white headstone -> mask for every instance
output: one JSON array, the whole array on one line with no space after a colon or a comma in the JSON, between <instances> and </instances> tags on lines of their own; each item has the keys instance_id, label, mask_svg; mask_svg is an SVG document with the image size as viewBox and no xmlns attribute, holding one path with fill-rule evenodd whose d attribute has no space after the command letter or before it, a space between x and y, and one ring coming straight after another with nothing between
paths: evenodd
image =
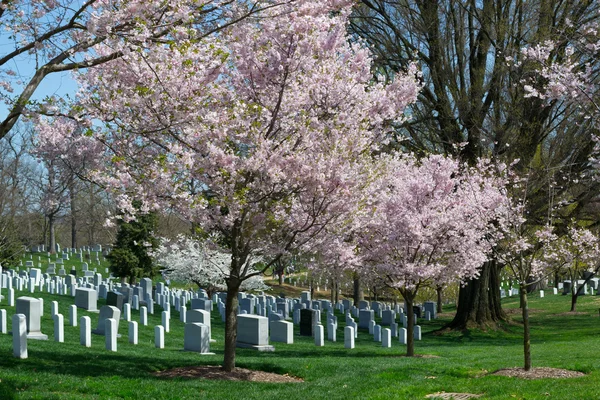
<instances>
[{"instance_id":1,"label":"white headstone","mask_svg":"<svg viewBox=\"0 0 600 400\"><path fill-rule=\"evenodd\" d=\"M170 316L168 311L163 311L161 314L161 321L162 325L164 328L165 333L169 333L170 331L169 324L170 326Z\"/></svg>"},{"instance_id":2,"label":"white headstone","mask_svg":"<svg viewBox=\"0 0 600 400\"><path fill-rule=\"evenodd\" d=\"M27 327L26 316L23 314L14 314L12 318L13 349L13 353L14 357L22 359L26 359L28 357L27 346Z\"/></svg>"},{"instance_id":3,"label":"white headstone","mask_svg":"<svg viewBox=\"0 0 600 400\"><path fill-rule=\"evenodd\" d=\"M354 328L355 327L347 326L344 329L344 342L345 348L350 349L354 349L354 341L355 337Z\"/></svg>"},{"instance_id":4,"label":"white headstone","mask_svg":"<svg viewBox=\"0 0 600 400\"><path fill-rule=\"evenodd\" d=\"M58 314L58 302L56 301L52 301L51 304L51 317L53 317Z\"/></svg>"},{"instance_id":5,"label":"white headstone","mask_svg":"<svg viewBox=\"0 0 600 400\"><path fill-rule=\"evenodd\" d=\"M148 325L147 308L144 306L143 305L140 309L140 322L142 326L146 326Z\"/></svg>"},{"instance_id":6,"label":"white headstone","mask_svg":"<svg viewBox=\"0 0 600 400\"><path fill-rule=\"evenodd\" d=\"M54 340L58 342L63 343L64 341L64 318L62 314L58 313L53 316L54 324Z\"/></svg>"},{"instance_id":7,"label":"white headstone","mask_svg":"<svg viewBox=\"0 0 600 400\"><path fill-rule=\"evenodd\" d=\"M80 344L86 347L91 347L91 320L89 316L83 316L80 320Z\"/></svg>"},{"instance_id":8,"label":"white headstone","mask_svg":"<svg viewBox=\"0 0 600 400\"><path fill-rule=\"evenodd\" d=\"M5 334L7 334L7 313L5 309L0 309L0 333Z\"/></svg>"},{"instance_id":9,"label":"white headstone","mask_svg":"<svg viewBox=\"0 0 600 400\"><path fill-rule=\"evenodd\" d=\"M105 336L105 344L106 350L116 352L117 350L117 334L118 320L113 318L108 318L104 320L105 328L104 326Z\"/></svg>"},{"instance_id":10,"label":"white headstone","mask_svg":"<svg viewBox=\"0 0 600 400\"><path fill-rule=\"evenodd\" d=\"M186 323L184 333L184 350L189 351L197 352L201 354L210 354L210 341L209 326L199 323Z\"/></svg>"},{"instance_id":11,"label":"white headstone","mask_svg":"<svg viewBox=\"0 0 600 400\"><path fill-rule=\"evenodd\" d=\"M164 327L159 325L155 327L155 347L160 349L164 348Z\"/></svg>"},{"instance_id":12,"label":"white headstone","mask_svg":"<svg viewBox=\"0 0 600 400\"><path fill-rule=\"evenodd\" d=\"M131 304L127 303L126 303L124 304L123 305L123 319L128 322L131 321Z\"/></svg>"},{"instance_id":13,"label":"white headstone","mask_svg":"<svg viewBox=\"0 0 600 400\"><path fill-rule=\"evenodd\" d=\"M413 336L415 340L421 340L421 326L417 325L415 325L414 328L414 334Z\"/></svg>"},{"instance_id":14,"label":"white headstone","mask_svg":"<svg viewBox=\"0 0 600 400\"><path fill-rule=\"evenodd\" d=\"M289 344L293 344L293 324L288 321L278 320L280 321L271 321L269 326L270 330L270 340L274 342L279 342Z\"/></svg>"},{"instance_id":15,"label":"white headstone","mask_svg":"<svg viewBox=\"0 0 600 400\"><path fill-rule=\"evenodd\" d=\"M185 325L186 321L186 317L187 307L185 306L181 306L180 309L180 321L184 323Z\"/></svg>"},{"instance_id":16,"label":"white headstone","mask_svg":"<svg viewBox=\"0 0 600 400\"><path fill-rule=\"evenodd\" d=\"M384 328L382 331L382 347L386 348L390 348L391 346L391 342L392 338L391 331L389 328Z\"/></svg>"},{"instance_id":17,"label":"white headstone","mask_svg":"<svg viewBox=\"0 0 600 400\"><path fill-rule=\"evenodd\" d=\"M128 331L129 343L132 344L137 345L138 343L138 325L136 321L129 321L128 327Z\"/></svg>"},{"instance_id":18,"label":"white headstone","mask_svg":"<svg viewBox=\"0 0 600 400\"><path fill-rule=\"evenodd\" d=\"M77 326L77 306L73 305L70 305L69 308L69 325L75 327Z\"/></svg>"},{"instance_id":19,"label":"white headstone","mask_svg":"<svg viewBox=\"0 0 600 400\"><path fill-rule=\"evenodd\" d=\"M318 324L314 326L314 337L315 345L318 346L324 346L324 329L323 325Z\"/></svg>"},{"instance_id":20,"label":"white headstone","mask_svg":"<svg viewBox=\"0 0 600 400\"><path fill-rule=\"evenodd\" d=\"M398 335L400 344L407 344L407 329L405 328L401 328L399 329L399 333Z\"/></svg>"}]
</instances>

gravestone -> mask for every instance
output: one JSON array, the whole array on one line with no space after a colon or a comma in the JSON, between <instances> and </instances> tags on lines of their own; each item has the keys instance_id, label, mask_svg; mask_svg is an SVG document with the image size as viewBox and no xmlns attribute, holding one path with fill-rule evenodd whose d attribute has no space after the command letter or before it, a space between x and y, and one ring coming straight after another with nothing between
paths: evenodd
<instances>
[{"instance_id":1,"label":"gravestone","mask_svg":"<svg viewBox=\"0 0 600 400\"><path fill-rule=\"evenodd\" d=\"M128 326L128 333L129 343L132 344L137 345L138 343L138 325L136 321L129 321Z\"/></svg>"},{"instance_id":2,"label":"gravestone","mask_svg":"<svg viewBox=\"0 0 600 400\"><path fill-rule=\"evenodd\" d=\"M120 310L122 310L123 309L124 297L120 292L113 291L109 291L107 294L106 299L106 305L114 306Z\"/></svg>"},{"instance_id":3,"label":"gravestone","mask_svg":"<svg viewBox=\"0 0 600 400\"><path fill-rule=\"evenodd\" d=\"M383 311L382 312L382 320L381 325L384 326L390 326L395 320L395 311L391 310L385 310Z\"/></svg>"},{"instance_id":4,"label":"gravestone","mask_svg":"<svg viewBox=\"0 0 600 400\"><path fill-rule=\"evenodd\" d=\"M316 311L311 309L300 309L300 336L313 336L313 327L316 321Z\"/></svg>"},{"instance_id":5,"label":"gravestone","mask_svg":"<svg viewBox=\"0 0 600 400\"><path fill-rule=\"evenodd\" d=\"M288 344L293 344L293 324L288 321L278 320L280 321L270 321L270 340L273 342L280 342Z\"/></svg>"},{"instance_id":6,"label":"gravestone","mask_svg":"<svg viewBox=\"0 0 600 400\"><path fill-rule=\"evenodd\" d=\"M423 303L423 307L425 312L429 312L430 314L431 319L437 319L437 303L432 301L427 301Z\"/></svg>"},{"instance_id":7,"label":"gravestone","mask_svg":"<svg viewBox=\"0 0 600 400\"><path fill-rule=\"evenodd\" d=\"M79 308L84 309L91 312L99 311L97 309L97 293L94 289L88 288L77 288L75 296L75 305Z\"/></svg>"},{"instance_id":8,"label":"gravestone","mask_svg":"<svg viewBox=\"0 0 600 400\"><path fill-rule=\"evenodd\" d=\"M386 348L390 348L391 346L391 339L392 335L391 334L391 330L387 328L384 328L382 331L382 347Z\"/></svg>"},{"instance_id":9,"label":"gravestone","mask_svg":"<svg viewBox=\"0 0 600 400\"><path fill-rule=\"evenodd\" d=\"M191 302L191 309L199 310L203 310L209 312L213 311L212 310L212 300L206 299L192 299Z\"/></svg>"},{"instance_id":10,"label":"gravestone","mask_svg":"<svg viewBox=\"0 0 600 400\"><path fill-rule=\"evenodd\" d=\"M164 348L164 327L160 325L156 326L155 327L155 347L160 349Z\"/></svg>"},{"instance_id":11,"label":"gravestone","mask_svg":"<svg viewBox=\"0 0 600 400\"><path fill-rule=\"evenodd\" d=\"M572 282L569 280L565 280L562 285L563 287L563 295L567 295L570 294L571 290L571 286Z\"/></svg>"},{"instance_id":12,"label":"gravestone","mask_svg":"<svg viewBox=\"0 0 600 400\"><path fill-rule=\"evenodd\" d=\"M140 322L143 326L147 326L148 325L147 308L144 306L143 305L140 309Z\"/></svg>"},{"instance_id":13,"label":"gravestone","mask_svg":"<svg viewBox=\"0 0 600 400\"><path fill-rule=\"evenodd\" d=\"M186 323L200 323L204 325L208 326L209 332L209 339L212 340L211 335L212 335L211 330L211 324L210 313L204 310L197 309L197 310L192 309L186 311Z\"/></svg>"},{"instance_id":14,"label":"gravestone","mask_svg":"<svg viewBox=\"0 0 600 400\"><path fill-rule=\"evenodd\" d=\"M324 328L323 326L318 324L314 326L314 337L315 345L319 347L325 346L324 345Z\"/></svg>"},{"instance_id":15,"label":"gravestone","mask_svg":"<svg viewBox=\"0 0 600 400\"><path fill-rule=\"evenodd\" d=\"M407 344L407 329L405 328L401 328L399 329L399 333L398 335L400 344Z\"/></svg>"},{"instance_id":16,"label":"gravestone","mask_svg":"<svg viewBox=\"0 0 600 400\"><path fill-rule=\"evenodd\" d=\"M26 359L28 357L27 346L27 328L26 315L17 313L12 316L13 347L13 353L14 357L22 359Z\"/></svg>"},{"instance_id":17,"label":"gravestone","mask_svg":"<svg viewBox=\"0 0 600 400\"><path fill-rule=\"evenodd\" d=\"M212 355L215 353L210 353L210 327L204 324L196 322L197 323L186 323L184 333L184 350L195 352L206 355Z\"/></svg>"},{"instance_id":18,"label":"gravestone","mask_svg":"<svg viewBox=\"0 0 600 400\"><path fill-rule=\"evenodd\" d=\"M359 320L358 325L359 329L369 329L370 323L370 321L374 321L374 311L372 310L361 309L360 311L359 309Z\"/></svg>"},{"instance_id":19,"label":"gravestone","mask_svg":"<svg viewBox=\"0 0 600 400\"><path fill-rule=\"evenodd\" d=\"M49 337L41 332L41 313L40 300L35 298L27 297L20 297L16 299L16 314L24 314L26 319L27 335L27 339L46 340Z\"/></svg>"},{"instance_id":20,"label":"gravestone","mask_svg":"<svg viewBox=\"0 0 600 400\"><path fill-rule=\"evenodd\" d=\"M350 326L346 326L344 329L344 342L345 348L349 349L353 349L354 347L355 334L354 327Z\"/></svg>"},{"instance_id":21,"label":"gravestone","mask_svg":"<svg viewBox=\"0 0 600 400\"><path fill-rule=\"evenodd\" d=\"M103 329L105 337L105 344L106 350L116 352L117 350L117 341L118 333L117 335L118 327L118 319L116 320L112 318L108 318L103 321Z\"/></svg>"},{"instance_id":22,"label":"gravestone","mask_svg":"<svg viewBox=\"0 0 600 400\"><path fill-rule=\"evenodd\" d=\"M115 333L119 338L118 331L118 327L120 319L121 312L117 307L111 306L106 305L101 307L99 314L99 318L97 328L91 332L98 335L106 335L105 328L107 319L112 319L116 321L116 329Z\"/></svg>"},{"instance_id":23,"label":"gravestone","mask_svg":"<svg viewBox=\"0 0 600 400\"><path fill-rule=\"evenodd\" d=\"M268 344L268 318L256 315L247 314L238 316L237 337L236 347L251 348L261 351L274 351L274 347Z\"/></svg>"}]
</instances>

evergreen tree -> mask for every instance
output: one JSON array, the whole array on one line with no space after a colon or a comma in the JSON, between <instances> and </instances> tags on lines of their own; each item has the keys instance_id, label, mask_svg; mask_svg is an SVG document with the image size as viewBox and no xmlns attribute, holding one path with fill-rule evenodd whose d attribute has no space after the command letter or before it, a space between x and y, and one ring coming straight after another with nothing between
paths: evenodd
<instances>
[{"instance_id":1,"label":"evergreen tree","mask_svg":"<svg viewBox=\"0 0 600 400\"><path fill-rule=\"evenodd\" d=\"M118 223L119 228L114 246L107 258L110 263L110 269L114 276L122 278L127 278L130 284L134 284L136 278L153 277L158 272L158 268L153 261L149 253L158 247L159 241L154 235L154 231L157 226L157 217L155 213L139 214L136 220L128 222L122 220Z\"/></svg>"}]
</instances>

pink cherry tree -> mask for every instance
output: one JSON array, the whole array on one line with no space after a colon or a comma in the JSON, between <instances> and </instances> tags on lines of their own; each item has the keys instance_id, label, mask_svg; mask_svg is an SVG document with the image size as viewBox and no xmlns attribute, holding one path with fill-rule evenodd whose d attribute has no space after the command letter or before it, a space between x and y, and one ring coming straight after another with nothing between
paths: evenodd
<instances>
[{"instance_id":1,"label":"pink cherry tree","mask_svg":"<svg viewBox=\"0 0 600 400\"><path fill-rule=\"evenodd\" d=\"M227 287L224 370L234 369L237 328L237 295L243 282L271 267L279 258L318 239L329 225L350 217L361 199L371 170L371 154L387 136L389 122L402 118L402 111L416 96L419 89L414 72L397 75L392 82L372 81L370 51L360 43L350 43L345 31L349 8L329 13L344 2L305 0L265 10L254 19L247 19L200 40L186 31L178 30L171 41L150 51L129 46L119 59L90 70L79 77L82 88L70 115L39 126L42 142L79 140L102 145L101 159L92 177L114 192L118 207L125 212L124 218L134 218L131 205L134 198L142 202L142 211L170 208L205 232L213 233L232 256L224 279ZM83 136L74 134L61 123L67 118L87 127ZM114 48L97 49L98 54L109 54ZM262 259L262 268L255 270L255 259Z\"/></svg>"},{"instance_id":2,"label":"pink cherry tree","mask_svg":"<svg viewBox=\"0 0 600 400\"><path fill-rule=\"evenodd\" d=\"M391 156L381 158L382 173L372 186L373 194L362 210L365 219L362 223L363 230L359 242L359 249L366 263L382 278L388 287L398 290L404 299L408 319L407 356L414 356L414 318L413 305L420 288L426 285L442 285L449 282L463 282L478 275L478 270L488 258L492 243L486 239L495 209L505 196L500 181L475 168L469 168L456 161L440 156L430 156L420 160L410 157Z\"/></svg>"},{"instance_id":3,"label":"pink cherry tree","mask_svg":"<svg viewBox=\"0 0 600 400\"><path fill-rule=\"evenodd\" d=\"M494 249L495 257L500 264L504 265L510 276L518 282L519 286L520 301L523 323L524 370L529 371L532 366L531 356L529 310L528 305L528 288L542 281L547 275L550 269L545 257L549 244L557 240L551 225L540 227L532 226L525 217L525 204L521 201L510 198L506 198L504 203L498 209L498 216L495 233L496 245Z\"/></svg>"},{"instance_id":4,"label":"pink cherry tree","mask_svg":"<svg viewBox=\"0 0 600 400\"><path fill-rule=\"evenodd\" d=\"M214 34L222 29L263 11L284 4L292 3L297 0L270 1L266 0L174 0L166 1L144 0L13 0L0 2L0 28L3 33L3 49L0 53L0 100L7 105L8 112L0 118L0 140L15 126L21 116L34 112L52 113L62 99L53 95L40 100L39 89L45 83L61 92L60 85L53 82L65 82L64 75L74 71L92 68L120 57L132 48L152 46L156 42L166 43L172 40L173 32L184 32L199 39ZM47 78L54 75L58 77L52 82ZM98 52L101 47L104 51Z\"/></svg>"},{"instance_id":5,"label":"pink cherry tree","mask_svg":"<svg viewBox=\"0 0 600 400\"><path fill-rule=\"evenodd\" d=\"M578 280L583 279L582 286L587 285L594 276L600 272L600 262L597 261L600 257L600 239L588 229L582 228L573 221L566 234L552 242L548 248L544 256L546 263L559 275L565 275L571 280L571 306L570 311L575 313L578 297L582 288L578 286Z\"/></svg>"}]
</instances>

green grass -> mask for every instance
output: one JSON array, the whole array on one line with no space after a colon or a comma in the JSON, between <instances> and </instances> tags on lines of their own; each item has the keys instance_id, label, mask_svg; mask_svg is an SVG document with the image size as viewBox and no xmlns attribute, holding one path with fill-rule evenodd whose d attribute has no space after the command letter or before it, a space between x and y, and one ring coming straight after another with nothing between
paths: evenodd
<instances>
[{"instance_id":1,"label":"green grass","mask_svg":"<svg viewBox=\"0 0 600 400\"><path fill-rule=\"evenodd\" d=\"M28 341L29 359L21 360L12 357L12 336L0 334L0 399L117 399L121 398L162 399L423 399L425 395L442 391L484 394L485 399L600 399L598 388L600 384L600 320L599 315L600 297L581 297L577 308L583 314L565 314L570 305L568 297L548 295L542 300L535 294L530 300L532 332L532 354L534 366L564 368L586 372L586 377L571 379L543 379L534 381L487 375L498 369L523 365L521 327L518 323L508 324L502 330L485 332L474 330L467 333L434 334L450 317L423 323L423 340L416 343L416 353L438 356L434 358L402 358L405 348L395 340L391 349L383 349L365 332L360 331L355 350L345 350L343 342L343 317L339 314L338 343L326 342L324 347L315 347L310 338L299 337L297 326L293 345L273 343L276 349L274 353L261 353L246 349L237 349L237 366L301 377L305 382L288 384L218 381L199 379L182 379L172 380L154 377L153 372L183 366L212 364L217 366L223 358L223 326L217 311L213 311L213 356L203 356L183 351L183 326L176 311L172 311L171 332L166 334L164 350L154 348L154 326L160 324L160 307L155 307L156 314L149 317L149 326L139 326L139 345L128 344L126 321L121 321L117 353L104 350L104 337L93 335L91 349L79 346L79 327L65 326L65 343L53 342L53 325L50 316L50 302L56 300L68 326L68 306L73 303L71 298L36 292L35 297L43 297L45 309L41 330L50 337L48 341ZM519 318L517 298L508 298L502 303L517 322ZM9 320L15 310L2 301L0 308L6 308ZM97 314L88 314L79 309L79 316L90 315L95 328ZM138 320L139 312L133 311L134 320Z\"/></svg>"}]
</instances>

